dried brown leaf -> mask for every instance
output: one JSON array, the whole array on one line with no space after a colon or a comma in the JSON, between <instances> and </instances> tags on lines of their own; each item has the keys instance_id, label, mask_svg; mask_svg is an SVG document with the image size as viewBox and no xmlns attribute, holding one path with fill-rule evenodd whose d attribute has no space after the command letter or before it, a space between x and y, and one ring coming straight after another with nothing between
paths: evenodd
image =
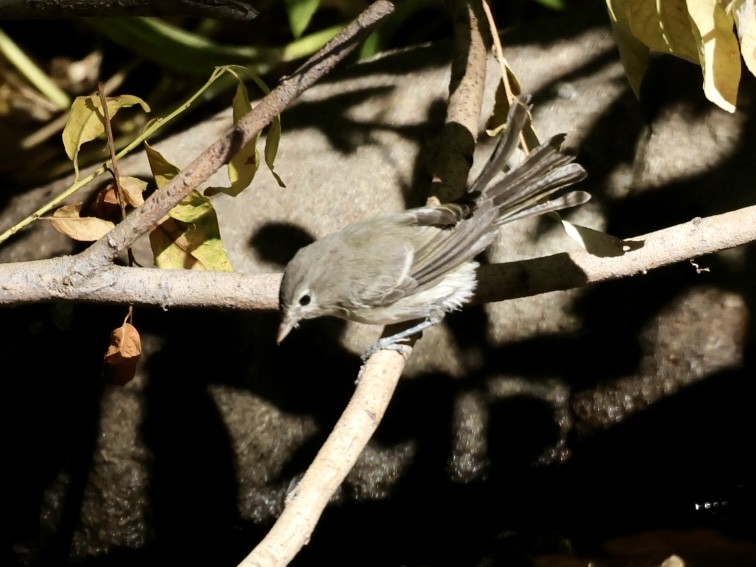
<instances>
[{"instance_id":1,"label":"dried brown leaf","mask_svg":"<svg viewBox=\"0 0 756 567\"><path fill-rule=\"evenodd\" d=\"M138 331L131 323L125 322L122 326L116 329L111 333L109 345L104 358L106 367L105 372L110 381L115 384L123 385L129 382L134 378L137 366L141 356L141 339Z\"/></svg>"},{"instance_id":2,"label":"dried brown leaf","mask_svg":"<svg viewBox=\"0 0 756 567\"><path fill-rule=\"evenodd\" d=\"M65 205L55 210L53 214L49 219L57 230L75 240L79 241L92 242L97 240L109 232L115 226L113 222L96 217L91 217L81 216L82 203Z\"/></svg>"}]
</instances>

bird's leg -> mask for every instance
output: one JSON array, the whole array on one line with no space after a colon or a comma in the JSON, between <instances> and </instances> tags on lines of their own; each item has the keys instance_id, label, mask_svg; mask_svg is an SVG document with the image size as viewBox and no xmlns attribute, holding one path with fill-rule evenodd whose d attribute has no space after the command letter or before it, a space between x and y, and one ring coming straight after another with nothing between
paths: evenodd
<instances>
[{"instance_id":1,"label":"bird's leg","mask_svg":"<svg viewBox=\"0 0 756 567\"><path fill-rule=\"evenodd\" d=\"M443 319L443 315L435 315L435 314L406 329L389 336L381 338L368 349L362 356L363 363L378 350L387 349L394 350L405 353L409 346L400 343L405 339L439 323Z\"/></svg>"}]
</instances>

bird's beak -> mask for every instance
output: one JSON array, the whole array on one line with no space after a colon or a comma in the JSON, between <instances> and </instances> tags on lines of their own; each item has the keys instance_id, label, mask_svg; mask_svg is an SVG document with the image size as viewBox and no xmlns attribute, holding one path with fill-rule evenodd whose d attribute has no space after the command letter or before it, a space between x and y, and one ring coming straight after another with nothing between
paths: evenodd
<instances>
[{"instance_id":1,"label":"bird's beak","mask_svg":"<svg viewBox=\"0 0 756 567\"><path fill-rule=\"evenodd\" d=\"M295 326L295 322L288 318L286 318L280 323L277 336L277 344L280 344L289 333Z\"/></svg>"}]
</instances>

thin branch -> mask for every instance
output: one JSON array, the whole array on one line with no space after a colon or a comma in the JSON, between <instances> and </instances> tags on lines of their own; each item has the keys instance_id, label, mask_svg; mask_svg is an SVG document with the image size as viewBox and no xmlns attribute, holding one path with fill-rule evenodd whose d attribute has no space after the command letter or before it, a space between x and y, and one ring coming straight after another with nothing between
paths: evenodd
<instances>
[{"instance_id":1,"label":"thin branch","mask_svg":"<svg viewBox=\"0 0 756 567\"><path fill-rule=\"evenodd\" d=\"M133 212L102 239L94 244L80 255L89 263L89 267L82 266L82 276L86 277L114 259L140 236L158 224L165 214L184 197L197 188L222 166L230 160L233 155L267 125L300 95L331 70L359 45L361 39L394 10L394 4L387 0L379 0L372 4L340 33L293 74L285 79L223 136L209 147L162 189L154 193L143 206Z\"/></svg>"},{"instance_id":2,"label":"thin branch","mask_svg":"<svg viewBox=\"0 0 756 567\"><path fill-rule=\"evenodd\" d=\"M366 364L350 402L300 482L289 495L283 512L273 527L255 549L240 563L240 567L274 567L287 565L303 546L307 544L321 514L333 494L353 467L357 459L380 423L402 373L406 359L411 349L403 354L393 351L379 351L370 358Z\"/></svg>"},{"instance_id":3,"label":"thin branch","mask_svg":"<svg viewBox=\"0 0 756 567\"><path fill-rule=\"evenodd\" d=\"M221 19L240 21L250 21L259 14L250 1L238 0L215 0L211 3L204 0L162 0L158 2L151 0L38 0L31 2L24 0L3 0L0 4L0 19L60 19L64 18L102 16L110 17L117 16L174 16Z\"/></svg>"},{"instance_id":4,"label":"thin branch","mask_svg":"<svg viewBox=\"0 0 756 567\"><path fill-rule=\"evenodd\" d=\"M272 273L257 275L234 273L162 270L146 268L129 268L112 265L103 268L84 282L78 283L69 276L77 270L78 260L76 256L22 263L0 264L0 307L59 300L98 303L128 303L165 308L198 307L240 310L274 310L278 308L278 289L281 275ZM756 241L756 205L718 215L702 218L623 241L637 248L616 257L598 257L582 251L560 254L509 263L486 265L479 269L475 303L488 303L578 287L620 278L639 275L658 268Z\"/></svg>"},{"instance_id":5,"label":"thin branch","mask_svg":"<svg viewBox=\"0 0 756 567\"><path fill-rule=\"evenodd\" d=\"M756 241L756 205L721 214L702 218L622 241L633 249L620 256L610 257L598 257L585 252L566 253L506 264L483 266L478 272L480 284L475 297L486 301L497 301L574 288L615 279L645 274L652 270ZM506 297L501 297L498 286L507 289Z\"/></svg>"},{"instance_id":6,"label":"thin branch","mask_svg":"<svg viewBox=\"0 0 756 567\"><path fill-rule=\"evenodd\" d=\"M451 65L450 92L445 125L440 137L439 144L433 167L435 186L432 193L442 202L448 202L461 196L465 192L467 179L475 148L486 79L488 34L481 0L461 0L452 4L452 17L454 26L453 41L454 56Z\"/></svg>"},{"instance_id":7,"label":"thin branch","mask_svg":"<svg viewBox=\"0 0 756 567\"><path fill-rule=\"evenodd\" d=\"M111 166L116 197L118 202L121 214L121 219L126 218L126 204L120 180L120 176L118 163L113 136L111 120L109 114L105 86L103 82L98 83L98 93L101 105L103 116L103 124L106 134L107 144L111 159Z\"/></svg>"},{"instance_id":8,"label":"thin branch","mask_svg":"<svg viewBox=\"0 0 756 567\"><path fill-rule=\"evenodd\" d=\"M485 13L492 39L494 52L497 60L500 66L502 78L502 83L504 87L507 99L510 103L515 98L516 94L514 93L509 80L509 76L507 70L510 67L504 56L502 44L494 18L487 0L483 0L483 9Z\"/></svg>"}]
</instances>

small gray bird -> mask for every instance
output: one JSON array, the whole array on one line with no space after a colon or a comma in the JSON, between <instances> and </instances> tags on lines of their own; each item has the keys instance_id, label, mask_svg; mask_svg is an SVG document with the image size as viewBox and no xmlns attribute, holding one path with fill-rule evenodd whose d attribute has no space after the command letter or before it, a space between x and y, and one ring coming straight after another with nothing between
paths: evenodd
<instances>
[{"instance_id":1,"label":"small gray bird","mask_svg":"<svg viewBox=\"0 0 756 567\"><path fill-rule=\"evenodd\" d=\"M462 198L452 203L423 207L378 216L352 224L299 250L285 269L280 289L281 320L277 338L279 344L301 320L328 315L362 323L383 325L420 319L417 325L379 341L368 352L366 356L382 348L401 348L399 341L441 321L446 313L458 309L472 298L476 283L476 257L492 243L500 226L512 221L586 203L590 197L585 191L574 191L547 201L556 192L585 178L587 172L571 156L560 151L565 135L557 135L531 152L524 161L495 183L488 185L503 169L529 116L529 97L518 97L510 108L506 130L480 174Z\"/></svg>"}]
</instances>

